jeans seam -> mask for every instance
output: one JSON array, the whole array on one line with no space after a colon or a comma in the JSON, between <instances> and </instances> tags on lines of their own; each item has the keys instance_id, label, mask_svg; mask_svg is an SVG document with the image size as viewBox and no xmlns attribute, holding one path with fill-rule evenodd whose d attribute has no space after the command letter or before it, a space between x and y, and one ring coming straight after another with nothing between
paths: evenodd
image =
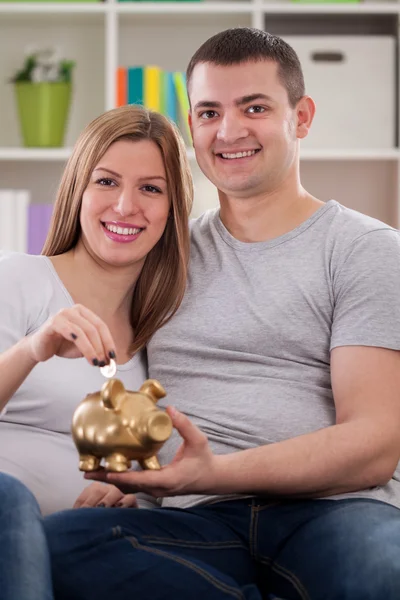
<instances>
[{"instance_id":1,"label":"jeans seam","mask_svg":"<svg viewBox=\"0 0 400 600\"><path fill-rule=\"evenodd\" d=\"M145 535L141 538L149 543L158 543L166 545L176 546L174 545L196 548L220 549L223 548L242 548L247 550L246 546L239 541L213 542L197 542L185 540L166 538L156 537Z\"/></svg>"},{"instance_id":2,"label":"jeans seam","mask_svg":"<svg viewBox=\"0 0 400 600\"><path fill-rule=\"evenodd\" d=\"M142 544L133 536L126 536L126 539L135 547L144 551L161 556L178 563L190 569L208 581L212 585L223 592L231 595L240 600L245 600L245 598L241 591L235 589L227 584L220 581L214 576L209 573L205 570L186 559L176 556L174 556L162 550L148 547Z\"/></svg>"},{"instance_id":3,"label":"jeans seam","mask_svg":"<svg viewBox=\"0 0 400 600\"><path fill-rule=\"evenodd\" d=\"M288 580L293 586L300 596L301 600L310 600L308 593L304 586L300 581L295 574L268 558L258 557L258 559L260 562L268 565L272 571L274 571L279 575Z\"/></svg>"},{"instance_id":4,"label":"jeans seam","mask_svg":"<svg viewBox=\"0 0 400 600\"><path fill-rule=\"evenodd\" d=\"M274 502L270 502L266 504L259 506L254 506L254 510L258 513L264 510L270 509L270 508L278 506L282 503L277 501L276 501Z\"/></svg>"},{"instance_id":5,"label":"jeans seam","mask_svg":"<svg viewBox=\"0 0 400 600\"><path fill-rule=\"evenodd\" d=\"M256 513L254 510L254 506L252 506L251 509L251 515L249 529L249 544L250 554L253 559L255 558L254 536L255 522L255 517Z\"/></svg>"}]
</instances>

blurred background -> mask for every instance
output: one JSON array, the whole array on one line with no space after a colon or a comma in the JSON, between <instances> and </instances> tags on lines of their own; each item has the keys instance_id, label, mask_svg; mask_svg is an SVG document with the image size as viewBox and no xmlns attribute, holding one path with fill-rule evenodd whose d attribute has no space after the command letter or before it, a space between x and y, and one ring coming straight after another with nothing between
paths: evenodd
<instances>
[{"instance_id":1,"label":"blurred background","mask_svg":"<svg viewBox=\"0 0 400 600\"><path fill-rule=\"evenodd\" d=\"M305 73L306 90L317 102L317 112L311 134L302 143L302 182L310 192L325 201L334 198L343 204L399 227L400 218L399 83L399 34L400 0L340 0L328 2L324 0L221 0L140 1L40 2L0 2L0 248L40 253L61 173L77 136L87 123L104 111L121 104L139 101L177 120L186 140L195 182L195 201L192 216L197 216L218 203L215 189L198 170L185 123L187 108L184 73L188 60L201 43L216 32L235 26L254 26L285 37L298 53Z\"/></svg>"}]
</instances>

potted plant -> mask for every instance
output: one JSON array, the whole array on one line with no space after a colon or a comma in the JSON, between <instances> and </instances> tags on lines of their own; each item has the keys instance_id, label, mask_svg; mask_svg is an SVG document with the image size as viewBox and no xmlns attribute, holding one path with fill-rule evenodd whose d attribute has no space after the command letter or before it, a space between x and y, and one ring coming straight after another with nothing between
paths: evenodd
<instances>
[{"instance_id":1,"label":"potted plant","mask_svg":"<svg viewBox=\"0 0 400 600\"><path fill-rule=\"evenodd\" d=\"M22 69L18 70L11 80L14 84L19 118L24 146L29 147L59 147L63 145L64 138L71 100L72 88L72 71L75 65L74 61L59 59L54 49L46 49L33 52L27 55Z\"/></svg>"}]
</instances>

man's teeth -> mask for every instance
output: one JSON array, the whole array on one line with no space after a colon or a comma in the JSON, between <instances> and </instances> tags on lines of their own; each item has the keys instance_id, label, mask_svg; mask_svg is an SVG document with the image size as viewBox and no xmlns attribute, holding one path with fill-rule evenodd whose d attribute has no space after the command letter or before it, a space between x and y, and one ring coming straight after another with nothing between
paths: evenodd
<instances>
[{"instance_id":1,"label":"man's teeth","mask_svg":"<svg viewBox=\"0 0 400 600\"><path fill-rule=\"evenodd\" d=\"M246 157L254 155L257 151L258 150L252 150L250 151L245 152L229 153L222 153L221 156L226 159L232 159Z\"/></svg>"},{"instance_id":2,"label":"man's teeth","mask_svg":"<svg viewBox=\"0 0 400 600\"><path fill-rule=\"evenodd\" d=\"M121 235L133 235L137 234L142 230L139 228L124 228L117 226L105 224L105 228L110 231Z\"/></svg>"}]
</instances>

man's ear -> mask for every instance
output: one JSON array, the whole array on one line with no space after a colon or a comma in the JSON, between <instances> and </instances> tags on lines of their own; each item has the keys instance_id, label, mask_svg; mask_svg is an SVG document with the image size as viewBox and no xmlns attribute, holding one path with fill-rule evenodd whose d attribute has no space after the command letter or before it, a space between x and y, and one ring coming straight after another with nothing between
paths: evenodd
<instances>
[{"instance_id":1,"label":"man's ear","mask_svg":"<svg viewBox=\"0 0 400 600\"><path fill-rule=\"evenodd\" d=\"M297 120L296 137L301 140L307 136L312 124L314 117L316 108L315 103L310 96L303 96L299 101L296 108Z\"/></svg>"}]
</instances>

